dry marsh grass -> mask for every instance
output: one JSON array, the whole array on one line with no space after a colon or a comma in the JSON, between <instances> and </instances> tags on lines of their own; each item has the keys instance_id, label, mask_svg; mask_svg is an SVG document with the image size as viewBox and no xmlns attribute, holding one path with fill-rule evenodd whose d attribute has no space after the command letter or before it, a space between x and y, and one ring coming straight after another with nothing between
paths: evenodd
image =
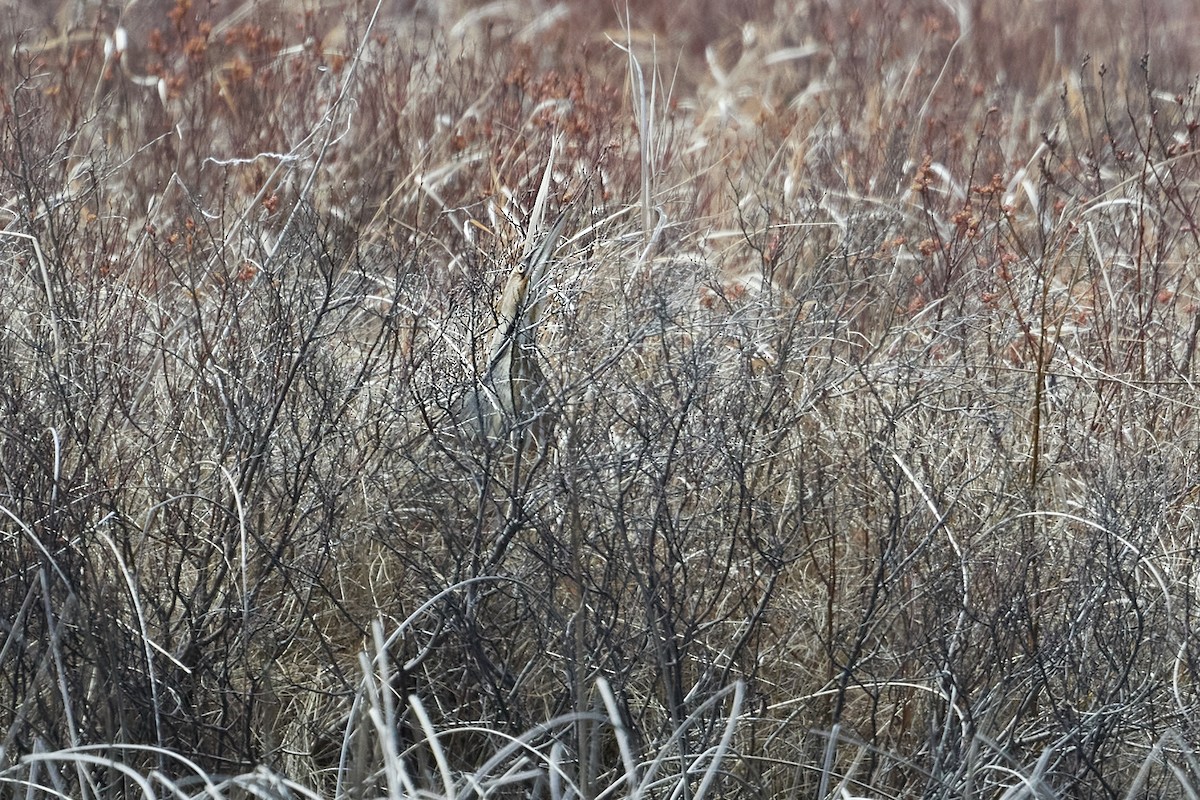
<instances>
[{"instance_id":1,"label":"dry marsh grass","mask_svg":"<svg viewBox=\"0 0 1200 800\"><path fill-rule=\"evenodd\" d=\"M1200 322L1197 20L1184 2L1101 3L644 2L617 9L588 3L208 3L180 1L3 9L0 140L0 784L27 797L1060 797L1194 797L1200 785L1194 624L1200 440L1193 373ZM536 291L545 438L447 436L442 422L480 379L504 281L540 224L567 214L565 240Z\"/></svg>"}]
</instances>

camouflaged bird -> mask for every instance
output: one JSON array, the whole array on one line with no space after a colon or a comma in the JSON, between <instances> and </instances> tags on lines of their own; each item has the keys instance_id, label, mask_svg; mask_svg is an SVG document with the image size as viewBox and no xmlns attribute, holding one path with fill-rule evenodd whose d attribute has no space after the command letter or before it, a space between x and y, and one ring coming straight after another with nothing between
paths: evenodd
<instances>
[{"instance_id":1,"label":"camouflaged bird","mask_svg":"<svg viewBox=\"0 0 1200 800\"><path fill-rule=\"evenodd\" d=\"M509 273L496 308L498 324L489 341L486 366L479 380L463 397L455 417L460 431L492 443L508 435L522 440L525 433L530 433L536 441L544 441L549 432L546 379L538 363L536 333L542 298L531 295L531 288L538 291L564 228L565 217L560 216L539 246L519 262Z\"/></svg>"}]
</instances>

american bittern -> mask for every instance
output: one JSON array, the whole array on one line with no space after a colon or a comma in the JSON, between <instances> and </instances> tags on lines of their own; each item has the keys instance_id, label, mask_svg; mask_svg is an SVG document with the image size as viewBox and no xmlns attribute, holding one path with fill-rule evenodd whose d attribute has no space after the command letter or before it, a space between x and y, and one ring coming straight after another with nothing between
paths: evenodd
<instances>
[{"instance_id":1,"label":"american bittern","mask_svg":"<svg viewBox=\"0 0 1200 800\"><path fill-rule=\"evenodd\" d=\"M533 250L510 271L496 308L498 324L489 341L486 366L479 380L462 399L456 421L461 430L493 442L508 434L520 435L528 430L537 438L544 436L549 430L546 379L538 364L536 334L543 297L537 295L565 224L565 216L560 216L539 246Z\"/></svg>"}]
</instances>

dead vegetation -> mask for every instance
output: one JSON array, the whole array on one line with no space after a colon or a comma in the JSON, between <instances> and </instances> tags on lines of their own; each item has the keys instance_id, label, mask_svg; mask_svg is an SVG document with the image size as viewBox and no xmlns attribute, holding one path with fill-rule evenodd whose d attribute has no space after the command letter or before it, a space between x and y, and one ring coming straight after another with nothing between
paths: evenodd
<instances>
[{"instance_id":1,"label":"dead vegetation","mask_svg":"<svg viewBox=\"0 0 1200 800\"><path fill-rule=\"evenodd\" d=\"M1090 4L648 2L617 10L587 3L175 3L64 5L56 12L5 9L0 133L0 781L31 796L182 796L796 797L1192 797L1197 786L1194 605L1198 452L1194 373L1199 326L1196 19L1181 2L1095 8ZM537 375L538 402L517 404L541 435L444 438L439 431L491 378L505 312L530 229L564 214L563 241L537 275L538 325L521 331L522 375Z\"/></svg>"}]
</instances>

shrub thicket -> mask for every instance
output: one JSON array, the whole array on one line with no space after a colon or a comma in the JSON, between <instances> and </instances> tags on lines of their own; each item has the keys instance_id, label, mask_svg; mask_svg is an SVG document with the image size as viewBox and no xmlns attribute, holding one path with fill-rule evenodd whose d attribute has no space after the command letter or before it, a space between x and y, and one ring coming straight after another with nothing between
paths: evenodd
<instances>
[{"instance_id":1,"label":"shrub thicket","mask_svg":"<svg viewBox=\"0 0 1200 800\"><path fill-rule=\"evenodd\" d=\"M588 3L173 3L4 11L0 105L0 784L26 796L849 797L1194 797L1200 782L1193 616L1200 438L1193 376L1200 325L1196 41L1200 25L1183 2L1093 3L645 2L626 9ZM474 439L448 422L481 379L506 275L560 212L568 230L537 296L538 431Z\"/></svg>"}]
</instances>

